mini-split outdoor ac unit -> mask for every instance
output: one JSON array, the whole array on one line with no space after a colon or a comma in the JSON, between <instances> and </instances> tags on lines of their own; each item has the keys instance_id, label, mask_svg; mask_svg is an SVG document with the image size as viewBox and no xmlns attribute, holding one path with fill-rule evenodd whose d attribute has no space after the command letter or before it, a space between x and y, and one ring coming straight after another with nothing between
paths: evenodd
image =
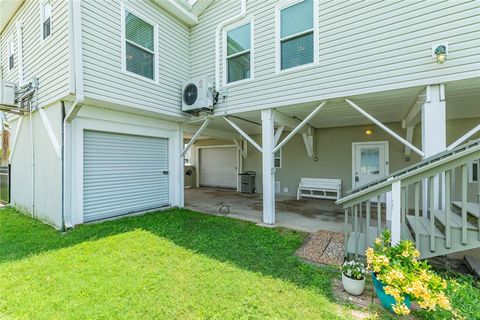
<instances>
[{"instance_id":1,"label":"mini-split outdoor ac unit","mask_svg":"<svg viewBox=\"0 0 480 320\"><path fill-rule=\"evenodd\" d=\"M201 111L213 111L214 101L214 96L213 81L206 77L198 77L191 80L184 84L182 92L182 111L195 114Z\"/></svg>"},{"instance_id":2,"label":"mini-split outdoor ac unit","mask_svg":"<svg viewBox=\"0 0 480 320\"><path fill-rule=\"evenodd\" d=\"M16 87L15 83L6 81L0 80L0 105L9 106L15 107L15 91Z\"/></svg>"}]
</instances>

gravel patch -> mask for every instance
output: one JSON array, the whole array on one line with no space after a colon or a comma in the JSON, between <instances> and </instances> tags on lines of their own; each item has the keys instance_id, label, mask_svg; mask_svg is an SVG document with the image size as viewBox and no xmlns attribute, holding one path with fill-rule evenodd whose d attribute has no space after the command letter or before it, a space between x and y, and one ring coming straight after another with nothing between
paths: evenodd
<instances>
[{"instance_id":1,"label":"gravel patch","mask_svg":"<svg viewBox=\"0 0 480 320\"><path fill-rule=\"evenodd\" d=\"M321 230L311 235L297 252L296 254L300 257L304 259L318 264L340 266L344 260L344 234Z\"/></svg>"}]
</instances>

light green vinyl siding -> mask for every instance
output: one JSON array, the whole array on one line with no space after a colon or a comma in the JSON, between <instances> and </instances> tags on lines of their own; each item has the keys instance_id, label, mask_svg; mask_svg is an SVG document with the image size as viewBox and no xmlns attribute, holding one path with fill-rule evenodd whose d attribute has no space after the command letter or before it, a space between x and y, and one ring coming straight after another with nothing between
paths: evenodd
<instances>
[{"instance_id":1,"label":"light green vinyl siding","mask_svg":"<svg viewBox=\"0 0 480 320\"><path fill-rule=\"evenodd\" d=\"M356 1L318 1L318 35L318 64L300 69L276 73L275 46L275 11L276 1L247 1L247 15L254 19L255 79L231 87L228 91L228 112L239 112L354 95L451 81L480 76L480 56L477 51L480 40L480 1L474 1L419 1ZM215 1L199 18L199 24L191 28L191 45L190 50L191 76L214 76L215 30L219 22L219 16L223 20L238 14L240 6L238 1ZM431 55L432 44L449 41L449 53L447 62L442 65L437 64ZM222 82L224 78L222 69L220 78ZM223 106L219 103L218 110L223 110Z\"/></svg>"},{"instance_id":2,"label":"light green vinyl siding","mask_svg":"<svg viewBox=\"0 0 480 320\"><path fill-rule=\"evenodd\" d=\"M38 102L40 106L44 106L70 94L70 67L69 60L70 56L69 21L69 1L52 1L52 24L51 35L46 40L42 40L42 30L40 1L25 1L3 31L1 35L1 44L0 61L3 72L3 80L18 82L18 46L15 21L22 21L23 49L23 77L26 82L36 76L39 80ZM8 70L8 47L7 43L13 39L15 48L14 63L14 69Z\"/></svg>"},{"instance_id":3,"label":"light green vinyl siding","mask_svg":"<svg viewBox=\"0 0 480 320\"><path fill-rule=\"evenodd\" d=\"M150 22L158 24L158 58L157 63L158 79L156 83L151 80L122 72L121 33L121 0L100 1L84 0L82 6L83 47L85 93L86 97L119 105L161 113L164 115L177 117L181 115L181 92L183 83L189 78L189 28L164 11L151 0L123 1L126 9Z\"/></svg>"}]
</instances>

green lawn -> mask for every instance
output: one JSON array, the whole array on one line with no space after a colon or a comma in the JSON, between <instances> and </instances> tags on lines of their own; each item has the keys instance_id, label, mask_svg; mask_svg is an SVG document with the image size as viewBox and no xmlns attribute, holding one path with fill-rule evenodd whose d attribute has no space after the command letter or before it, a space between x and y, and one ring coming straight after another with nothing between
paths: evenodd
<instances>
[{"instance_id":1,"label":"green lawn","mask_svg":"<svg viewBox=\"0 0 480 320\"><path fill-rule=\"evenodd\" d=\"M302 263L292 255L302 242L305 235L297 232L264 228L236 220L199 214L185 210L174 210L79 227L65 234L61 234L49 227L9 209L0 210L0 319L200 319L254 319L258 318L285 319L344 319L347 309L331 301L330 280L336 273L325 269L319 269Z\"/></svg>"},{"instance_id":2,"label":"green lawn","mask_svg":"<svg viewBox=\"0 0 480 320\"><path fill-rule=\"evenodd\" d=\"M0 319L227 319L348 319L352 310L332 300L331 279L339 276L338 271L310 266L299 261L293 254L302 243L306 234L282 229L262 228L249 223L227 218L205 215L185 210L172 210L97 224L85 225L63 234L12 209L2 209L0 213ZM480 319L480 291L477 283L470 278L453 275L456 285L450 279L448 293L455 310L455 314L466 319ZM417 318L425 319L451 319L453 314L437 312L432 314L416 313ZM377 307L370 310L371 319L392 318Z\"/></svg>"}]
</instances>

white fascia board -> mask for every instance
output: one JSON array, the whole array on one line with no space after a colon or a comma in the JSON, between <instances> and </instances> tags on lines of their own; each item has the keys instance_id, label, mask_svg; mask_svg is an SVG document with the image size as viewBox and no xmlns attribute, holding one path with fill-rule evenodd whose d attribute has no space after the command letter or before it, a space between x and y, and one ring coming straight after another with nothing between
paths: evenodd
<instances>
[{"instance_id":1,"label":"white fascia board","mask_svg":"<svg viewBox=\"0 0 480 320\"><path fill-rule=\"evenodd\" d=\"M8 23L17 11L20 6L23 2L25 0L0 0L0 33L3 32L4 28L6 27Z\"/></svg>"},{"instance_id":2,"label":"white fascia board","mask_svg":"<svg viewBox=\"0 0 480 320\"><path fill-rule=\"evenodd\" d=\"M190 26L196 25L198 23L198 19L197 15L193 13L190 5L186 2L179 0L154 0L155 3L162 8L184 23Z\"/></svg>"}]
</instances>

